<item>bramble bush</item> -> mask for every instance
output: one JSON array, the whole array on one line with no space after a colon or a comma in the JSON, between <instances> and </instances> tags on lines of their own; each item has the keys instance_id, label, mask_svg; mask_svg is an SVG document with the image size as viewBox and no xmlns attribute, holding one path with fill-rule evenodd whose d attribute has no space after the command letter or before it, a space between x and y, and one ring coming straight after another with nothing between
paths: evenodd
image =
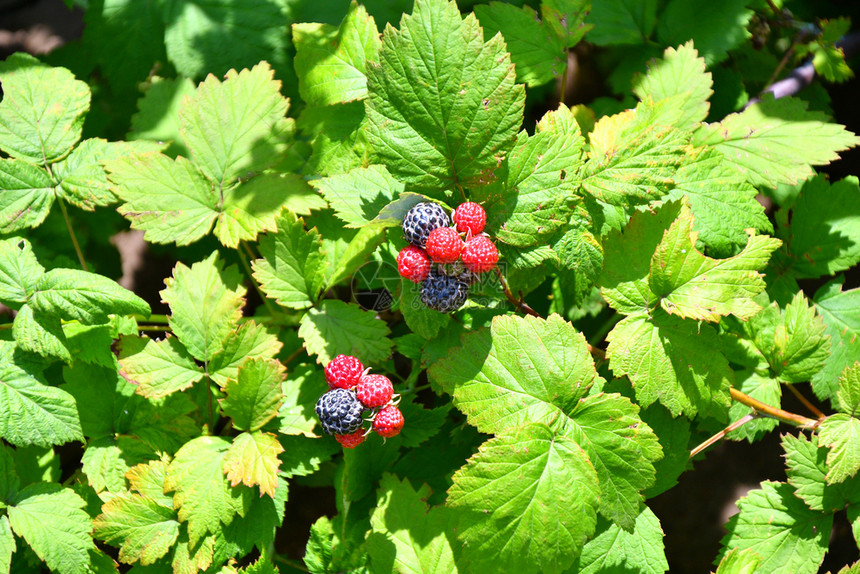
<instances>
[{"instance_id":1,"label":"bramble bush","mask_svg":"<svg viewBox=\"0 0 860 574\"><path fill-rule=\"evenodd\" d=\"M41 60L18 52L0 63L0 301L8 310L0 342L0 571L77 573L314 572L667 572L661 522L648 505L721 438L754 442L780 431L786 480L763 482L740 499L714 562L717 573L817 573L829 545L834 516L843 512L860 541L860 289L843 285L860 260L860 185L854 176L835 181L815 171L858 143L858 137L830 118L828 92L817 82L802 91L781 82L796 66L831 83L847 80L850 21L826 3L797 0L551 0L506 3L300 0L66 0L86 6L84 36ZM397 274L404 216L419 203L438 204L447 213L469 201L486 211L485 248L501 257L479 261L465 300L442 305L465 279L457 232L448 233L444 267L412 247L419 271ZM338 409L363 409L352 389L365 367L392 380L394 391L373 389L376 433L339 442L323 433L313 407L328 389L324 367L341 354L361 363L321 411L335 429L356 429ZM129 228L141 231L150 251L177 261L157 299L118 286L119 258L109 238ZM285 551L284 526L302 520L284 511L293 487L320 493L302 556ZM803 396L805 414L781 409L785 391Z\"/></svg>"}]
</instances>

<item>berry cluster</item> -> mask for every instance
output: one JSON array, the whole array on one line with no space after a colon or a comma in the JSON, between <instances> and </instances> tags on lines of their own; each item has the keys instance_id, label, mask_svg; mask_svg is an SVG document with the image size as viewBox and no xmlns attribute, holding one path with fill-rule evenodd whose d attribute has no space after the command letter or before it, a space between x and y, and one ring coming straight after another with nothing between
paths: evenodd
<instances>
[{"instance_id":1,"label":"berry cluster","mask_svg":"<svg viewBox=\"0 0 860 574\"><path fill-rule=\"evenodd\" d=\"M397 258L398 270L401 276L421 285L421 301L427 307L445 313L454 312L464 304L468 296L469 286L477 280L478 275L492 270L498 261L499 254L492 240L483 232L486 222L486 213L480 205L472 202L466 202L457 207L453 214L453 228L448 214L443 207L435 203L423 202L412 207L406 215L402 224L405 238L412 244L400 250Z\"/></svg>"},{"instance_id":2,"label":"berry cluster","mask_svg":"<svg viewBox=\"0 0 860 574\"><path fill-rule=\"evenodd\" d=\"M399 395L394 395L392 382L383 375L371 374L356 357L345 355L338 355L325 366L325 378L331 390L322 395L316 405L315 410L325 433L335 435L336 440L346 448L356 448L372 430L384 438L389 438L398 435L404 426L404 417L396 405L399 401ZM364 415L369 413L367 420L372 423L370 429L365 429L361 426L365 420Z\"/></svg>"}]
</instances>

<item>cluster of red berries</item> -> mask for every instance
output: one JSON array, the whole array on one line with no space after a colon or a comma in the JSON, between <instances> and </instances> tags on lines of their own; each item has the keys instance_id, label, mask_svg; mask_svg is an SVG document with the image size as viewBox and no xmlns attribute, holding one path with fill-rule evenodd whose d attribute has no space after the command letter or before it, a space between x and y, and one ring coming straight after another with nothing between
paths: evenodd
<instances>
[{"instance_id":1,"label":"cluster of red berries","mask_svg":"<svg viewBox=\"0 0 860 574\"><path fill-rule=\"evenodd\" d=\"M315 409L325 432L334 435L337 441L346 448L354 448L365 440L366 436L372 431L385 438L389 438L399 434L405 423L404 418L397 406L400 396L393 393L393 385L387 377L377 374L371 374L356 357L340 354L325 366L325 375L330 391L321 396ZM365 421L369 421L372 426L368 429L362 428Z\"/></svg>"},{"instance_id":2,"label":"cluster of red berries","mask_svg":"<svg viewBox=\"0 0 860 574\"><path fill-rule=\"evenodd\" d=\"M486 213L480 205L472 202L466 202L457 207L453 214L453 227L445 209L434 203L419 203L408 212L403 222L404 235L411 244L400 251L397 258L398 270L401 276L422 286L421 299L426 306L442 312L452 312L462 306L468 294L468 286L476 280L478 275L493 270L499 259L499 253L493 241L483 232L486 222Z\"/></svg>"}]
</instances>

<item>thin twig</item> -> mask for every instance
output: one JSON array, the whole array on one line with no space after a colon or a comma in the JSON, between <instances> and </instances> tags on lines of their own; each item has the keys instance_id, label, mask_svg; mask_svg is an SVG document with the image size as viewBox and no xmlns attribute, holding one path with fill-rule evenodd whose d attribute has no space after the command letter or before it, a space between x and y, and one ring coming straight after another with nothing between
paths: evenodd
<instances>
[{"instance_id":1,"label":"thin twig","mask_svg":"<svg viewBox=\"0 0 860 574\"><path fill-rule=\"evenodd\" d=\"M788 49L772 73L765 86L766 91L777 79L782 71L794 55L797 43L802 35L798 34L794 36Z\"/></svg>"},{"instance_id":2,"label":"thin twig","mask_svg":"<svg viewBox=\"0 0 860 574\"><path fill-rule=\"evenodd\" d=\"M795 69L785 77L764 90L761 94L772 93L776 99L788 96L793 96L812 83L815 77L815 70L811 60ZM860 31L855 31L845 36L835 45L843 51L846 60L850 59L860 51ZM743 108L746 108L761 101L761 97L750 98Z\"/></svg>"},{"instance_id":3,"label":"thin twig","mask_svg":"<svg viewBox=\"0 0 860 574\"><path fill-rule=\"evenodd\" d=\"M815 415L819 420L823 420L827 416L816 407L792 384L788 384L786 385L789 389L801 403Z\"/></svg>"},{"instance_id":4,"label":"thin twig","mask_svg":"<svg viewBox=\"0 0 860 574\"><path fill-rule=\"evenodd\" d=\"M708 439L693 449L690 454L689 458L693 458L698 454L723 438L730 432L736 429L757 417L756 411L752 413L748 414L731 424Z\"/></svg>"},{"instance_id":5,"label":"thin twig","mask_svg":"<svg viewBox=\"0 0 860 574\"><path fill-rule=\"evenodd\" d=\"M301 353L305 351L304 345L302 345L284 360L280 362L285 366L301 355Z\"/></svg>"},{"instance_id":6,"label":"thin twig","mask_svg":"<svg viewBox=\"0 0 860 574\"><path fill-rule=\"evenodd\" d=\"M88 271L88 267L78 241L64 201L61 197L57 197L57 201L59 205L75 250L81 266L84 271Z\"/></svg>"},{"instance_id":7,"label":"thin twig","mask_svg":"<svg viewBox=\"0 0 860 574\"><path fill-rule=\"evenodd\" d=\"M286 558L282 557L275 553L272 557L274 561L287 565L295 569L305 572L310 572L304 565L296 561Z\"/></svg>"},{"instance_id":8,"label":"thin twig","mask_svg":"<svg viewBox=\"0 0 860 574\"><path fill-rule=\"evenodd\" d=\"M141 322L145 322L157 324L168 324L169 320L168 316L163 314L152 314L148 317L138 314L134 314L133 317L136 321Z\"/></svg>"},{"instance_id":9,"label":"thin twig","mask_svg":"<svg viewBox=\"0 0 860 574\"><path fill-rule=\"evenodd\" d=\"M541 318L540 314L523 301L521 296L518 300L512 293L504 277L498 267L495 267L494 270L499 280L505 295L509 302L518 308L522 312L529 315Z\"/></svg>"},{"instance_id":10,"label":"thin twig","mask_svg":"<svg viewBox=\"0 0 860 574\"><path fill-rule=\"evenodd\" d=\"M768 405L749 396L734 388L730 388L730 392L731 396L734 400L752 408L761 415L770 417L796 426L803 429L813 430L819 426L820 421L799 415Z\"/></svg>"},{"instance_id":11,"label":"thin twig","mask_svg":"<svg viewBox=\"0 0 860 574\"><path fill-rule=\"evenodd\" d=\"M263 303L269 312L270 316L274 317L278 314L272 303L262 291L253 275L253 274L248 257L254 258L253 252L245 241L240 242L242 248L238 249L239 258L245 270L248 277L261 299Z\"/></svg>"}]
</instances>

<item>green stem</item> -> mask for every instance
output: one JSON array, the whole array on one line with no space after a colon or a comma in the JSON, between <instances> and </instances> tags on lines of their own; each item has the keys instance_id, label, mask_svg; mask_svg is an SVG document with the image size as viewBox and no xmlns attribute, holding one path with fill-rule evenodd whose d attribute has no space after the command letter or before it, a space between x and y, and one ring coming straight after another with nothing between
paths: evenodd
<instances>
[{"instance_id":1,"label":"green stem","mask_svg":"<svg viewBox=\"0 0 860 574\"><path fill-rule=\"evenodd\" d=\"M619 313L614 313L605 321L600 326L589 339L588 342L593 346L597 346L604 340L606 336L618 322L623 318Z\"/></svg>"},{"instance_id":2,"label":"green stem","mask_svg":"<svg viewBox=\"0 0 860 574\"><path fill-rule=\"evenodd\" d=\"M304 565L296 561L286 558L280 556L275 553L272 558L275 561L291 567L297 570L304 572L310 572Z\"/></svg>"},{"instance_id":3,"label":"green stem","mask_svg":"<svg viewBox=\"0 0 860 574\"><path fill-rule=\"evenodd\" d=\"M241 243L241 248L237 250L241 262L249 279L272 317L276 317L278 314L272 303L262 291L254 277L250 264L250 258L254 258L253 252L247 244L243 240Z\"/></svg>"},{"instance_id":4,"label":"green stem","mask_svg":"<svg viewBox=\"0 0 860 574\"><path fill-rule=\"evenodd\" d=\"M402 392L398 393L401 395L406 395L419 392L428 389L433 385L429 384L422 385L418 387L408 388Z\"/></svg>"},{"instance_id":5,"label":"green stem","mask_svg":"<svg viewBox=\"0 0 860 574\"><path fill-rule=\"evenodd\" d=\"M754 412L746 415L737 421L734 422L705 441L692 450L689 456L691 459L701 452L726 436L730 432L736 429L750 421L757 418L758 414L755 410Z\"/></svg>"},{"instance_id":6,"label":"green stem","mask_svg":"<svg viewBox=\"0 0 860 574\"><path fill-rule=\"evenodd\" d=\"M136 321L141 322L157 324L162 324L167 325L169 322L168 316L161 314L151 314L148 318L142 315L136 314L132 316Z\"/></svg>"},{"instance_id":7,"label":"green stem","mask_svg":"<svg viewBox=\"0 0 860 574\"><path fill-rule=\"evenodd\" d=\"M208 435L212 437L214 430L215 422L215 418L213 406L212 396L211 381L208 370L208 362L204 362L204 370L205 376L204 378L206 386L207 400L209 415L209 422Z\"/></svg>"},{"instance_id":8,"label":"green stem","mask_svg":"<svg viewBox=\"0 0 860 574\"><path fill-rule=\"evenodd\" d=\"M559 104L564 104L566 95L567 76L569 67L567 63L567 59L569 55L566 50L565 55L565 59L564 68L560 77L559 96Z\"/></svg>"},{"instance_id":9,"label":"green stem","mask_svg":"<svg viewBox=\"0 0 860 574\"><path fill-rule=\"evenodd\" d=\"M304 344L300 347L284 360L283 360L281 364L285 366L302 354L305 350Z\"/></svg>"},{"instance_id":10,"label":"green stem","mask_svg":"<svg viewBox=\"0 0 860 574\"><path fill-rule=\"evenodd\" d=\"M66 205L62 198L57 197L57 201L59 205L75 250L81 266L84 271L88 271L88 267L76 236Z\"/></svg>"},{"instance_id":11,"label":"green stem","mask_svg":"<svg viewBox=\"0 0 860 574\"><path fill-rule=\"evenodd\" d=\"M153 332L172 332L171 326L165 325L138 325L138 330L144 332L150 331Z\"/></svg>"},{"instance_id":12,"label":"green stem","mask_svg":"<svg viewBox=\"0 0 860 574\"><path fill-rule=\"evenodd\" d=\"M5 324L0 324L0 330L9 330L13 329L13 323L9 323Z\"/></svg>"}]
</instances>

